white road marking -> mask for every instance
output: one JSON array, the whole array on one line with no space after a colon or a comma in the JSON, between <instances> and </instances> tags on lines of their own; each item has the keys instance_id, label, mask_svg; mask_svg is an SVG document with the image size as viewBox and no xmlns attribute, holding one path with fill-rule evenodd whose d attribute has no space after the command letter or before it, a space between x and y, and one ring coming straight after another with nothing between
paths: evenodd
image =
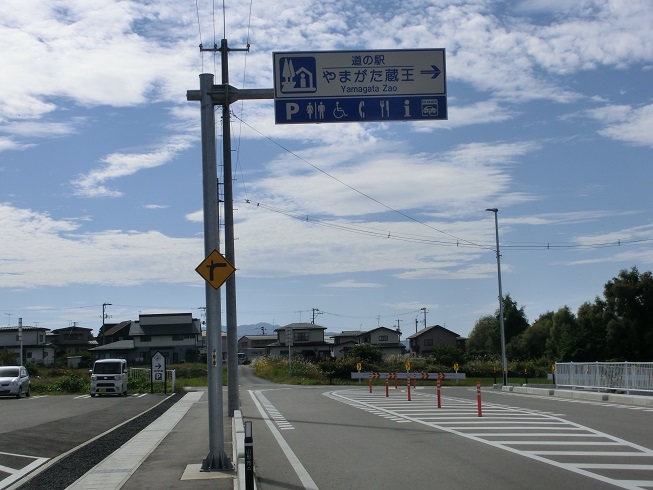
<instances>
[{"instance_id":1,"label":"white road marking","mask_svg":"<svg viewBox=\"0 0 653 490\"><path fill-rule=\"evenodd\" d=\"M638 471L651 471L653 467L653 450L566 420L549 413L490 403L482 404L482 417L478 417L476 401L446 397L442 397L442 408L438 409L433 395L420 393L414 400L400 399L396 396L392 399L354 389L348 389L324 393L328 397L361 409L386 417L390 416L435 428L526 457L597 480L630 490L653 488L653 480L637 479L648 474L637 474ZM610 477L611 472L622 472L630 471L634 479L623 479L623 474L613 473L615 478ZM584 461L567 462L571 456L588 459ZM624 463L614 463L615 455L622 459ZM556 458L563 458L565 462L559 462Z\"/></svg>"},{"instance_id":2,"label":"white road marking","mask_svg":"<svg viewBox=\"0 0 653 490\"><path fill-rule=\"evenodd\" d=\"M274 424L270 419L266 410L263 406L274 407L261 392L260 390L248 390L249 393L263 419L283 451L300 480L305 489L310 490L319 490L317 486L305 468L290 447Z\"/></svg>"},{"instance_id":3,"label":"white road marking","mask_svg":"<svg viewBox=\"0 0 653 490\"><path fill-rule=\"evenodd\" d=\"M0 471L9 474L10 476L0 481L0 490L6 488L49 460L49 458L44 458L19 454L0 452L1 455L11 456L13 458L24 458L33 461L26 466L22 466L18 469L0 465Z\"/></svg>"}]
</instances>

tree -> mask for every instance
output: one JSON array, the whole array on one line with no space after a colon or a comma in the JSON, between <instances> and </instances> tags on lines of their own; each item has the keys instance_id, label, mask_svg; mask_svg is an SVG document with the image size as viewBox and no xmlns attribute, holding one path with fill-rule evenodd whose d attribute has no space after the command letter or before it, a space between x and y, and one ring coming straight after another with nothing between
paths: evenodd
<instances>
[{"instance_id":1,"label":"tree","mask_svg":"<svg viewBox=\"0 0 653 490\"><path fill-rule=\"evenodd\" d=\"M607 323L605 317L606 307L606 303L597 297L594 303L586 302L579 307L576 317L576 326L574 351L572 355L574 361L596 361L605 359Z\"/></svg>"},{"instance_id":2,"label":"tree","mask_svg":"<svg viewBox=\"0 0 653 490\"><path fill-rule=\"evenodd\" d=\"M529 325L529 323L524 311L524 308L518 308L517 303L513 300L509 294L505 296L503 303L504 325L505 342L507 344L515 337L525 332ZM496 315L499 319L499 312L497 309Z\"/></svg>"},{"instance_id":3,"label":"tree","mask_svg":"<svg viewBox=\"0 0 653 490\"><path fill-rule=\"evenodd\" d=\"M463 351L453 345L445 344L441 344L433 347L433 349L429 355L429 358L433 360L434 363L446 366L452 368L455 363L462 362L464 355Z\"/></svg>"},{"instance_id":4,"label":"tree","mask_svg":"<svg viewBox=\"0 0 653 490\"><path fill-rule=\"evenodd\" d=\"M349 352L347 356L353 358L359 362L374 363L378 363L383 361L383 355L381 351L378 347L368 344L356 344Z\"/></svg>"},{"instance_id":5,"label":"tree","mask_svg":"<svg viewBox=\"0 0 653 490\"><path fill-rule=\"evenodd\" d=\"M479 319L476 323L470 334L466 343L466 347L468 351L494 355L500 354L500 342L499 323L496 317L488 315Z\"/></svg>"},{"instance_id":6,"label":"tree","mask_svg":"<svg viewBox=\"0 0 653 490\"><path fill-rule=\"evenodd\" d=\"M553 314L548 346L554 360L573 361L575 347L574 334L576 330L576 317L566 305Z\"/></svg>"},{"instance_id":7,"label":"tree","mask_svg":"<svg viewBox=\"0 0 653 490\"><path fill-rule=\"evenodd\" d=\"M530 359L537 359L543 357L553 358L547 348L547 341L549 340L552 327L554 312L547 312L539 316L535 321L523 334L523 340L525 356Z\"/></svg>"},{"instance_id":8,"label":"tree","mask_svg":"<svg viewBox=\"0 0 653 490\"><path fill-rule=\"evenodd\" d=\"M649 359L653 350L653 331L650 327L653 322L653 276L650 271L640 274L637 268L633 267L630 271L624 269L620 271L619 276L606 283L604 290L606 309L604 317L608 318L606 337L608 355L622 360L643 361Z\"/></svg>"}]
</instances>

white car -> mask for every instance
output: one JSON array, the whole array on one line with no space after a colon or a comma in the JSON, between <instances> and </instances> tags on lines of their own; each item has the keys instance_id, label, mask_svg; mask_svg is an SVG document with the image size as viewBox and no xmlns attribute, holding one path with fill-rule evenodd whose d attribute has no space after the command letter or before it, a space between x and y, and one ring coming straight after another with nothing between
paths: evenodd
<instances>
[{"instance_id":1,"label":"white car","mask_svg":"<svg viewBox=\"0 0 653 490\"><path fill-rule=\"evenodd\" d=\"M15 396L16 398L20 398L24 395L29 397L31 392L31 388L29 375L25 367L21 366L0 366L0 396Z\"/></svg>"}]
</instances>

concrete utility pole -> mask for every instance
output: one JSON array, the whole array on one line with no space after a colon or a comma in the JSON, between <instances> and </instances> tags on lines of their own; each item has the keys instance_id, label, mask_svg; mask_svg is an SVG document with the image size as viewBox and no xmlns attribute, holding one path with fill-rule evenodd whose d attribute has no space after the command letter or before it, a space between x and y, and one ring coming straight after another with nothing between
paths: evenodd
<instances>
[{"instance_id":1,"label":"concrete utility pole","mask_svg":"<svg viewBox=\"0 0 653 490\"><path fill-rule=\"evenodd\" d=\"M502 360L503 382L503 386L507 386L507 363L505 339L503 304L502 286L501 275L500 256L499 243L498 220L498 208L489 208L485 211L493 212L495 219L496 245L496 255L498 275L499 306L501 352Z\"/></svg>"},{"instance_id":2,"label":"concrete utility pole","mask_svg":"<svg viewBox=\"0 0 653 490\"><path fill-rule=\"evenodd\" d=\"M315 319L317 315L322 314L319 309L315 308L312 308L312 319L311 324L315 324Z\"/></svg>"},{"instance_id":3,"label":"concrete utility pole","mask_svg":"<svg viewBox=\"0 0 653 490\"><path fill-rule=\"evenodd\" d=\"M426 330L427 326L427 316L426 318L427 311L426 307L422 307L421 310L423 312L424 316L424 327Z\"/></svg>"},{"instance_id":4,"label":"concrete utility pole","mask_svg":"<svg viewBox=\"0 0 653 490\"><path fill-rule=\"evenodd\" d=\"M249 51L249 46L245 49L230 49L226 39L222 39L219 48L203 49L200 44L200 51L220 51L222 66L222 85L215 86L213 74L200 74L200 90L187 90L187 101L201 101L203 188L204 210L205 250L207 256L214 250L219 250L218 200L215 190L217 179L214 105L222 105L224 184L225 258L236 267L234 244L232 168L231 161L230 104L240 99L273 99L273 89L239 90L229 85L228 62L228 51ZM206 312L209 383L209 436L210 450L202 465L202 471L221 470L232 470L232 465L224 451L223 407L222 386L220 303L220 293L207 283L206 288L207 308ZM239 407L238 384L236 290L235 273L226 280L226 306L228 393L228 409L231 417Z\"/></svg>"},{"instance_id":5,"label":"concrete utility pole","mask_svg":"<svg viewBox=\"0 0 653 490\"><path fill-rule=\"evenodd\" d=\"M113 304L107 303L103 303L102 306L102 323L103 341L102 345L106 345L106 330L105 321L107 317L106 314L106 308L107 306L111 306Z\"/></svg>"}]
</instances>

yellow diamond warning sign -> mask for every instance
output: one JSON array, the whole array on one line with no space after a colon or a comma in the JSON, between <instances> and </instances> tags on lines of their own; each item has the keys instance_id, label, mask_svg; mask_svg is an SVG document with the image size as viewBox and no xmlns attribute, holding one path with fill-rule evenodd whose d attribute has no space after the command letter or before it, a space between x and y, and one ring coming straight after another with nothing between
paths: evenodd
<instances>
[{"instance_id":1,"label":"yellow diamond warning sign","mask_svg":"<svg viewBox=\"0 0 653 490\"><path fill-rule=\"evenodd\" d=\"M217 289L235 272L235 267L221 254L217 250L213 250L209 255L195 270L214 288Z\"/></svg>"}]
</instances>

